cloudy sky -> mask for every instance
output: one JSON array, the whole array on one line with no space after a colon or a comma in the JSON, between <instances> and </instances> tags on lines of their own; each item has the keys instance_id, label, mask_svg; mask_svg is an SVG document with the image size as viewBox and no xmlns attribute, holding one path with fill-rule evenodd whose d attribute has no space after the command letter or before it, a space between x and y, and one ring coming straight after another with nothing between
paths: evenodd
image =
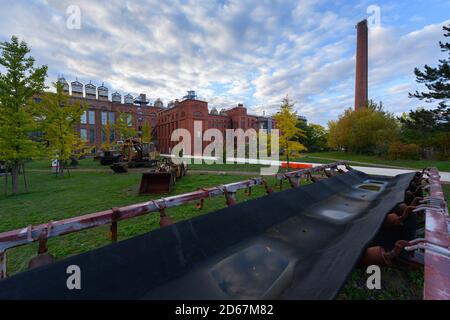
<instances>
[{"instance_id":1,"label":"cloudy sky","mask_svg":"<svg viewBox=\"0 0 450 320\"><path fill-rule=\"evenodd\" d=\"M209 1L181 0L173 1L151 0L142 1L48 0L0 0L0 41L8 40L14 34L29 43L38 64L47 64L49 68L48 84L55 80L58 74L63 74L69 82L77 79L85 83L91 80L97 86L103 82L114 92L137 94L143 92L152 100L160 97L164 102L184 96L186 90L193 90L212 107L230 107L242 102L255 114L273 114L284 96L289 95L296 103L296 109L311 122L325 125L329 119L334 119L347 108L353 107L356 33L355 24L365 18L369 18L369 98L382 101L387 109L398 114L422 104L407 97L408 92L419 88L414 82L413 69L426 63L433 65L442 56L437 43L442 39L442 25L450 23L450 0L335 1L305 0L233 0ZM80 25L78 30L73 14L78 8L80 13Z\"/></svg>"}]
</instances>

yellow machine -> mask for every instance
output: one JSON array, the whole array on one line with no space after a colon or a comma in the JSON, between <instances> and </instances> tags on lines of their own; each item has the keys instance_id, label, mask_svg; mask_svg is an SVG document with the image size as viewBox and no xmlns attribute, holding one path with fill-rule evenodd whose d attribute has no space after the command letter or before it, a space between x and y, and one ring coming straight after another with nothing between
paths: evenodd
<instances>
[{"instance_id":1,"label":"yellow machine","mask_svg":"<svg viewBox=\"0 0 450 320\"><path fill-rule=\"evenodd\" d=\"M140 138L129 138L120 143L121 151L122 161L111 165L111 169L118 173L127 172L128 167L129 168L147 167L149 168L157 166L159 162L159 153L156 149L154 143L143 143Z\"/></svg>"}]
</instances>

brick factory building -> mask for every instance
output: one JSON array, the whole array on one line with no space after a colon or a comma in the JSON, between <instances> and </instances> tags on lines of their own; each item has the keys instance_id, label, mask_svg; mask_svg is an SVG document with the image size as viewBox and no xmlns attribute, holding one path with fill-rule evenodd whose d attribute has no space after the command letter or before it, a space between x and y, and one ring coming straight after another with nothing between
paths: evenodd
<instances>
[{"instance_id":1,"label":"brick factory building","mask_svg":"<svg viewBox=\"0 0 450 320\"><path fill-rule=\"evenodd\" d=\"M70 82L71 92L68 82L61 76L58 81L62 83L65 91L73 101L79 100L88 105L88 109L82 117L76 129L87 145L94 147L92 153L98 153L106 139L103 128L104 124L115 124L119 112L129 114L130 126L134 127L138 133L142 131L144 124L148 123L158 150L162 153L168 153L177 142L170 142L171 133L178 128L184 128L190 132L192 139L194 138L194 121L202 121L203 132L210 128L217 128L225 135L225 130L239 128L246 130L250 128L271 130L275 125L271 117L251 115L247 114L247 109L241 104L226 110L222 109L219 113L215 108L208 110L208 103L197 99L194 91L188 91L188 95L184 97L182 101L171 102L165 107L159 98L151 106L144 93L135 98L128 94L123 97L115 91L109 100L108 90L104 85L97 87L91 83L84 85L77 81ZM120 140L119 136L112 130L110 141ZM205 146L210 142L205 142Z\"/></svg>"}]
</instances>

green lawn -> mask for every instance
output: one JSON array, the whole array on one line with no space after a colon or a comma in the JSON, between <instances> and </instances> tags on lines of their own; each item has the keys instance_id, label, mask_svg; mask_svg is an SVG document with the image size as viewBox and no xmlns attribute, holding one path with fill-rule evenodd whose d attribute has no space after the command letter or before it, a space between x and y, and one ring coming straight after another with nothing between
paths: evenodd
<instances>
[{"instance_id":1,"label":"green lawn","mask_svg":"<svg viewBox=\"0 0 450 320\"><path fill-rule=\"evenodd\" d=\"M347 160L351 162L359 162L366 163L366 165L374 164L379 165L407 168L416 169L422 169L426 167L437 167L441 171L450 171L450 161L442 161L420 160L389 160L375 156L363 155L345 152L331 151L333 152L327 152L309 153L305 154L301 157L296 159L296 161L326 163L333 162L337 160Z\"/></svg>"},{"instance_id":2,"label":"green lawn","mask_svg":"<svg viewBox=\"0 0 450 320\"><path fill-rule=\"evenodd\" d=\"M142 172L134 171L124 174L115 174L111 171L87 172L82 169L106 169L90 159L81 160L79 169L73 169L70 176L56 177L52 174L47 161L37 161L27 164L29 183L29 192L16 195L5 196L3 192L0 193L0 232L47 222L51 220L59 220L130 204L147 201L162 196L138 196L137 192ZM81 253L109 243L108 232L109 226L100 227L56 238L49 239L49 250L57 259L70 255ZM171 194L178 194L193 191L203 187L210 187L232 182L248 179L250 176L230 175L211 175L193 174L185 177L177 183ZM119 240L138 235L158 227L159 221L157 215L147 215L119 223ZM197 215L216 210L225 206L225 201L223 197L217 197L205 201L205 207L201 211L195 208L194 203L169 209L168 214L176 221L192 218ZM12 274L26 269L29 259L37 253L37 244L32 244L8 250L8 273ZM258 187L253 190L252 199L265 194L264 187ZM250 198L241 192L238 193L238 200L243 201ZM275 183L274 179L270 178L270 182Z\"/></svg>"},{"instance_id":3,"label":"green lawn","mask_svg":"<svg viewBox=\"0 0 450 320\"><path fill-rule=\"evenodd\" d=\"M0 193L0 232L24 227L30 224L37 224L71 217L158 198L160 196L138 196L137 192L142 170L131 171L126 174L114 174L107 166L103 167L91 159L81 160L78 168L71 170L71 176L56 177L52 174L48 161L34 161L27 164L30 188L29 192L11 196ZM420 298L422 275L421 271L383 269L383 279L387 279L385 289L377 292L367 290L364 285L366 276L362 270L355 270L350 279L339 295L338 299L391 299ZM49 240L49 250L57 259L91 250L95 248L109 244L109 225L97 228L83 231ZM248 179L249 176L234 174L196 174L192 173L179 181L171 194L178 194L196 190L201 187L210 187L231 182ZM159 227L158 215L153 214L119 222L119 240L135 236ZM169 209L168 213L173 220L178 221L216 210L225 206L225 201L222 196L206 200L204 210L197 210L193 203ZM8 250L8 271L10 275L27 269L28 261L37 253L37 243ZM233 165L217 165L212 169L206 165L197 165L199 169L207 170L232 171ZM259 166L237 165L235 171L255 172L256 177ZM252 198L264 195L266 191L261 186L253 190ZM250 198L241 191L238 195L238 201L244 201ZM450 201L450 185L443 185L446 196ZM274 186L275 178L269 178L269 183Z\"/></svg>"}]
</instances>

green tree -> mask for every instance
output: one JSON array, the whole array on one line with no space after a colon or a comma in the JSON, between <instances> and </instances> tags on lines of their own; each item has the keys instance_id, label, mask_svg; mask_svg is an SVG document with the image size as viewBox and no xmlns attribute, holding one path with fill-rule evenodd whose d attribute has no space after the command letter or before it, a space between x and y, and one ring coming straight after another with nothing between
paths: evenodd
<instances>
[{"instance_id":1,"label":"green tree","mask_svg":"<svg viewBox=\"0 0 450 320\"><path fill-rule=\"evenodd\" d=\"M397 119L391 114L378 108L362 108L357 110L349 109L344 112L337 121L330 121L328 124L329 130L328 143L331 148L342 149L349 151L360 153L381 155L386 153L390 143L398 139L398 135L399 127Z\"/></svg>"},{"instance_id":2,"label":"green tree","mask_svg":"<svg viewBox=\"0 0 450 320\"><path fill-rule=\"evenodd\" d=\"M47 154L50 160L57 158L59 163L59 173L62 173L65 168L67 169L67 162L78 153L82 152L84 146L84 142L80 138L79 134L74 129L80 118L87 109L87 105L77 102L69 101L68 95L63 92L63 85L57 82L53 84L56 89L56 93L48 92L42 95L42 102L37 104L37 108L38 112L41 117L41 128L44 140L47 142Z\"/></svg>"},{"instance_id":3,"label":"green tree","mask_svg":"<svg viewBox=\"0 0 450 320\"><path fill-rule=\"evenodd\" d=\"M45 88L45 79L47 75L47 66L35 67L35 61L33 57L29 56L30 49L25 42L21 41L16 37L12 36L10 41L1 42L0 47L1 51L0 64L4 69L4 73L0 72L0 160L6 161L7 165L11 168L12 192L17 194L18 190L18 176L21 170L24 176L25 186L27 191L27 184L24 169L24 161L35 156L39 153L38 143L32 140L31 135L36 129L36 122L34 118L33 106L35 97L43 92Z\"/></svg>"},{"instance_id":4,"label":"green tree","mask_svg":"<svg viewBox=\"0 0 450 320\"><path fill-rule=\"evenodd\" d=\"M112 146L112 132L114 129L114 124L106 123L108 124L106 124L102 126L102 129L104 140L101 145L102 150L105 151L110 151Z\"/></svg>"},{"instance_id":5,"label":"green tree","mask_svg":"<svg viewBox=\"0 0 450 320\"><path fill-rule=\"evenodd\" d=\"M417 68L415 68L414 72L416 76L416 81L425 85L428 90L427 92L421 92L417 91L409 94L409 97L416 98L432 103L433 102L438 102L437 108L432 110L436 115L438 120L437 125L446 131L450 130L450 103L449 105L450 97L450 43L440 41L439 44L441 51L447 53L447 57L444 59L440 59L437 67L431 67L425 64L423 72ZM446 26L443 26L444 33L444 37L450 37L450 25Z\"/></svg>"},{"instance_id":6,"label":"green tree","mask_svg":"<svg viewBox=\"0 0 450 320\"><path fill-rule=\"evenodd\" d=\"M147 121L143 124L142 129L141 138L142 142L146 143L150 143L152 140L151 126L150 125L148 121Z\"/></svg>"},{"instance_id":7,"label":"green tree","mask_svg":"<svg viewBox=\"0 0 450 320\"><path fill-rule=\"evenodd\" d=\"M114 129L116 129L120 135L120 138L123 140L134 137L137 135L136 129L133 126L130 113L120 112L119 113L116 122L114 126Z\"/></svg>"},{"instance_id":8,"label":"green tree","mask_svg":"<svg viewBox=\"0 0 450 320\"><path fill-rule=\"evenodd\" d=\"M283 153L286 157L288 171L289 169L289 163L291 155L298 155L299 152L306 150L305 146L298 141L299 138L304 136L303 131L297 127L298 119L297 113L294 110L294 105L287 96L282 100L282 103L280 107L280 111L273 116L276 122L276 126L280 131L280 139L279 139Z\"/></svg>"},{"instance_id":9,"label":"green tree","mask_svg":"<svg viewBox=\"0 0 450 320\"><path fill-rule=\"evenodd\" d=\"M299 142L303 144L308 150L312 152L317 151L322 151L328 149L327 141L328 137L328 133L326 129L322 126L317 124L309 124L304 121L299 121L297 125L305 134L299 138Z\"/></svg>"}]
</instances>

